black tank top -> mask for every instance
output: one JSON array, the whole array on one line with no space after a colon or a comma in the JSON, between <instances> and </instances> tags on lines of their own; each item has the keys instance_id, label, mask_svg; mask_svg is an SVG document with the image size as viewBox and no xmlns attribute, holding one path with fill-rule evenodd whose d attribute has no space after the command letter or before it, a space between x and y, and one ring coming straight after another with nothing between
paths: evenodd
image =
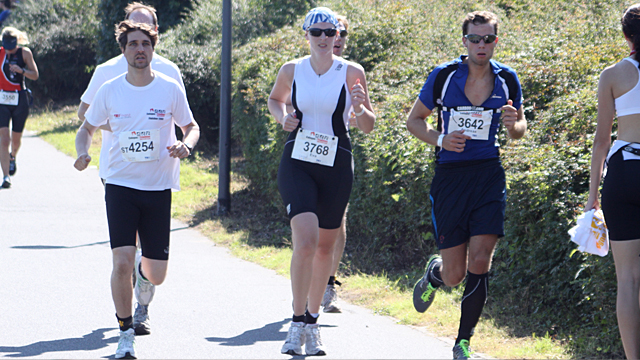
<instances>
[{"instance_id":1,"label":"black tank top","mask_svg":"<svg viewBox=\"0 0 640 360\"><path fill-rule=\"evenodd\" d=\"M10 64L14 64L22 68L25 68L26 64L23 57L23 51L22 47L19 47L17 52L13 54L9 54L4 51L1 52L5 54L2 69L4 77L8 82L9 88L5 89L6 86L2 86L3 90L12 91L19 90L26 90L25 82L25 78L23 74L10 71Z\"/></svg>"}]
</instances>

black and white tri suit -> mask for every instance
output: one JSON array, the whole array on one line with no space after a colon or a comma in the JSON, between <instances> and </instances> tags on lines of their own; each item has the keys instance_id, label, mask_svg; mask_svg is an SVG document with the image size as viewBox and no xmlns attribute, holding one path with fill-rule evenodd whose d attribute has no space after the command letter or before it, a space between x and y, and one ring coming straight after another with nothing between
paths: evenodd
<instances>
[{"instance_id":1,"label":"black and white tri suit","mask_svg":"<svg viewBox=\"0 0 640 360\"><path fill-rule=\"evenodd\" d=\"M300 122L298 128L291 133L286 142L278 173L278 187L290 219L301 213L310 212L317 214L320 229L335 229L340 227L353 185L353 162L348 123L351 99L346 79L348 62L335 56L332 66L325 74L317 75L311 66L309 56L296 61L291 96L292 105ZM338 148L333 166L322 165L292 158L292 151L300 128L338 138Z\"/></svg>"},{"instance_id":2,"label":"black and white tri suit","mask_svg":"<svg viewBox=\"0 0 640 360\"><path fill-rule=\"evenodd\" d=\"M632 143L620 140L616 140L613 144L607 157L608 166L601 192L602 208L611 241L620 241L640 239L640 227L637 220L640 216L640 190L637 179L640 175L640 151L640 143ZM617 117L635 114L640 114L640 79L634 88L614 100ZM636 70L640 76L639 62L630 57L623 59L635 65Z\"/></svg>"}]
</instances>

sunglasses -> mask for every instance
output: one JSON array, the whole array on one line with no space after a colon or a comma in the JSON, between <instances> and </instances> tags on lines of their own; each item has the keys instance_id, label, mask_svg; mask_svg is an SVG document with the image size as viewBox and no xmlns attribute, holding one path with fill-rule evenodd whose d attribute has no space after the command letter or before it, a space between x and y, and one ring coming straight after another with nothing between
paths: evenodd
<instances>
[{"instance_id":1,"label":"sunglasses","mask_svg":"<svg viewBox=\"0 0 640 360\"><path fill-rule=\"evenodd\" d=\"M348 37L348 31L346 30L341 30L339 34L340 36L340 37L344 38Z\"/></svg>"},{"instance_id":2,"label":"sunglasses","mask_svg":"<svg viewBox=\"0 0 640 360\"><path fill-rule=\"evenodd\" d=\"M309 34L314 37L320 37L323 32L327 37L333 37L337 34L337 29L333 28L327 29L311 28L309 29L308 30Z\"/></svg>"},{"instance_id":3,"label":"sunglasses","mask_svg":"<svg viewBox=\"0 0 640 360\"><path fill-rule=\"evenodd\" d=\"M494 42L497 38L497 35L493 35L493 34L481 36L482 35L472 34L468 34L464 36L464 37L470 41L471 43L478 44L482 39L486 45Z\"/></svg>"}]
</instances>

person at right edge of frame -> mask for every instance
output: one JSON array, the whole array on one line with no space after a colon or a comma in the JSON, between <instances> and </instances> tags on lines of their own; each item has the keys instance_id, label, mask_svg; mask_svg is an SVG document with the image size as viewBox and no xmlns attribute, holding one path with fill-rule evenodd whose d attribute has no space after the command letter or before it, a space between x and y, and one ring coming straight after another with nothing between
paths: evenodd
<instances>
[{"instance_id":1,"label":"person at right edge of frame","mask_svg":"<svg viewBox=\"0 0 640 360\"><path fill-rule=\"evenodd\" d=\"M630 51L630 55L602 72L599 79L597 125L593 143L589 195L584 211L600 208L598 194L604 166L608 167L601 191L603 212L608 230L615 267L617 282L616 314L626 359L640 359L640 307L639 303L640 285L640 227L637 222L640 215L640 192L637 186L640 175L640 98L640 65L637 51L640 47L640 4L634 4L625 11L621 20L623 33ZM612 128L617 116L617 140L611 145Z\"/></svg>"},{"instance_id":2,"label":"person at right edge of frame","mask_svg":"<svg viewBox=\"0 0 640 360\"><path fill-rule=\"evenodd\" d=\"M461 316L458 335L453 350L453 359L466 359L470 357L469 343L488 296L488 275L497 239L504 236L504 218L506 202L506 179L500 160L497 136L502 124L510 138L518 139L525 135L527 126L523 111L521 86L514 70L492 59L498 40L498 17L484 10L467 14L462 25L462 42L468 53L435 68L430 74L407 119L408 130L420 140L436 146L437 156L435 172L430 191L435 239L441 255L432 255L428 261L425 274L415 285L413 298L414 306L418 312L425 312L433 302L436 290L443 285L453 287L467 279L461 306ZM434 129L426 120L434 110L438 111L438 129Z\"/></svg>"}]
</instances>

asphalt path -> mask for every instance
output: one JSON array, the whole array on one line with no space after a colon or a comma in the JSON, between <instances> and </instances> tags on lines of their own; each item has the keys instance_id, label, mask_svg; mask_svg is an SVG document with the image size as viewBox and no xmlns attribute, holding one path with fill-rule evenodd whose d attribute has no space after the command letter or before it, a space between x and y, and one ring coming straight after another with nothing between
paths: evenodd
<instances>
[{"instance_id":1,"label":"asphalt path","mask_svg":"<svg viewBox=\"0 0 640 360\"><path fill-rule=\"evenodd\" d=\"M73 168L73 160L37 137L25 133L11 189L0 189L0 356L10 358L54 358L58 359L113 358L117 346L118 330L109 286L111 260L103 189L95 166L80 173ZM196 231L177 221L173 221L168 275L164 284L158 287L149 309L152 335L136 337L137 358L169 359L290 359L289 355L279 354L286 336L291 315L291 293L289 280L255 264L238 259ZM366 309L342 302L343 312L339 314L320 314L321 334L328 353L324 358L349 359L446 359L452 356L450 340L435 338L418 329L397 324L392 318L376 315Z\"/></svg>"}]
</instances>

